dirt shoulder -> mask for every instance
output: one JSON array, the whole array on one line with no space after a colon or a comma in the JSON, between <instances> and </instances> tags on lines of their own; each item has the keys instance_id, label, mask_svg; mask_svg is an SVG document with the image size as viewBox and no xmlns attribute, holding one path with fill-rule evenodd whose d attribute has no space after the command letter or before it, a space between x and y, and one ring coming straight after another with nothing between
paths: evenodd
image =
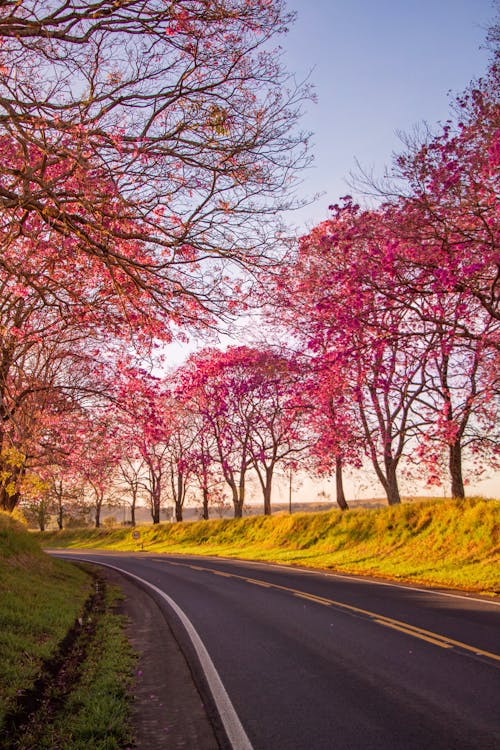
<instances>
[{"instance_id":1,"label":"dirt shoulder","mask_svg":"<svg viewBox=\"0 0 500 750\"><path fill-rule=\"evenodd\" d=\"M191 670L160 608L153 598L125 576L109 569L100 569L108 581L120 587L125 597L119 606L119 611L128 617L127 635L134 649L139 654L135 677L132 720L137 750L175 750L183 748L190 750L218 750L221 746L217 739L205 705L195 684Z\"/></svg>"}]
</instances>

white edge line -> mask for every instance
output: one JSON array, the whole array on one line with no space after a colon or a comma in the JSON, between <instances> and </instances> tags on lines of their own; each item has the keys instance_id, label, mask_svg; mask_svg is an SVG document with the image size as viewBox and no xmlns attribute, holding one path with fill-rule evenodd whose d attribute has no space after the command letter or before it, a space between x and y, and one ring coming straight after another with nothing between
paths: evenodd
<instances>
[{"instance_id":1,"label":"white edge line","mask_svg":"<svg viewBox=\"0 0 500 750\"><path fill-rule=\"evenodd\" d=\"M194 558L199 560L206 559L215 561L264 567L270 570L279 569L289 572L294 572L306 575L315 575L338 578L358 582L390 587L457 599L484 604L489 606L500 607L500 601L494 601L487 598L480 598L468 596L466 592L462 593L445 592L437 589L429 588L421 588L410 583L405 584L388 581L377 580L361 574L353 575L338 573L319 568L315 569L256 560L249 560L241 558L205 555L189 555L181 553L157 552L149 551L150 555ZM57 554L66 552L72 553L71 548L45 548L47 552L52 551ZM98 554L109 550L90 551L90 554ZM121 554L128 554L126 551Z\"/></svg>"},{"instance_id":2,"label":"white edge line","mask_svg":"<svg viewBox=\"0 0 500 750\"><path fill-rule=\"evenodd\" d=\"M182 609L165 593L161 589L138 576L113 565L106 563L93 561L88 559L80 558L79 561L99 565L113 569L127 576L135 579L153 590L164 599L180 620L190 638L199 660L214 700L228 738L233 750L253 750L252 746L213 662L205 646L193 625Z\"/></svg>"}]
</instances>

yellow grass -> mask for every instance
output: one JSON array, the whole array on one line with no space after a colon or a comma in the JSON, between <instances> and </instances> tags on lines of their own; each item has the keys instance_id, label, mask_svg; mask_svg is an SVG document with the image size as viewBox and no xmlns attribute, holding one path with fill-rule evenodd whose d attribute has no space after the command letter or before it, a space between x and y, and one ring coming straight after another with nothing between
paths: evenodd
<instances>
[{"instance_id":1,"label":"yellow grass","mask_svg":"<svg viewBox=\"0 0 500 750\"><path fill-rule=\"evenodd\" d=\"M500 501L470 498L462 501L433 499L389 508L351 510L345 514L338 511L265 517L261 516L235 520L230 519L138 527L141 537L139 541L135 541L129 528L91 530L87 529L44 533L42 542L45 546L136 551L213 555L277 562L387 578L416 583L494 594L500 591L500 552L499 547Z\"/></svg>"}]
</instances>

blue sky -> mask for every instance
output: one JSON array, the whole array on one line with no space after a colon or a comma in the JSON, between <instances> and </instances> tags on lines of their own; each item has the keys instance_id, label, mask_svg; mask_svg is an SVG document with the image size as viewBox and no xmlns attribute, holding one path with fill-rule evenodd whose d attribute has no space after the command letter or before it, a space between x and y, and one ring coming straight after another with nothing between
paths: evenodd
<instances>
[{"instance_id":1,"label":"blue sky","mask_svg":"<svg viewBox=\"0 0 500 750\"><path fill-rule=\"evenodd\" d=\"M308 103L303 123L306 130L314 131L312 141L315 164L306 176L301 191L309 195L319 192L326 192L314 205L300 211L293 220L303 231L328 216L327 207L342 195L352 192L345 181L357 158L365 168L373 168L379 175L401 145L395 131L410 131L415 124L426 120L431 126L448 118L450 97L448 92L461 93L472 79L483 74L487 66L488 52L481 47L495 14L493 0L338 0L290 0L289 8L297 12L297 20L281 43L287 67L301 78L309 74L318 98L318 104Z\"/></svg>"}]
</instances>

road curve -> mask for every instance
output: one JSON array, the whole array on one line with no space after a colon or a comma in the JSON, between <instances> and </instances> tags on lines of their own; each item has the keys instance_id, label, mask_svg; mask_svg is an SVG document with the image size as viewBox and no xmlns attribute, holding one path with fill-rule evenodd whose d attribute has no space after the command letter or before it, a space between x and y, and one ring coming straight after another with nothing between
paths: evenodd
<instances>
[{"instance_id":1,"label":"road curve","mask_svg":"<svg viewBox=\"0 0 500 750\"><path fill-rule=\"evenodd\" d=\"M233 748L251 747L255 750L496 750L500 747L500 603L446 593L381 583L364 579L233 560L139 553L133 554L58 551L61 556L111 565L150 583L170 598L188 619L207 652L243 730L240 747L237 733ZM165 600L170 618L175 616Z\"/></svg>"}]
</instances>

